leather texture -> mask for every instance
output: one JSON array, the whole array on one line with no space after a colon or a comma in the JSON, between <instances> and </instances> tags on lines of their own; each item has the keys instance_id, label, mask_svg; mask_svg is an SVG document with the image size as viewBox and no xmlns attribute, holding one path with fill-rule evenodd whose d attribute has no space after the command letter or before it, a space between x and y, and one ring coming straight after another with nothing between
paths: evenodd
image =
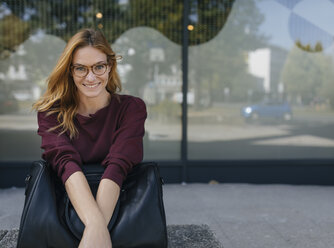
<instances>
[{"instance_id":1,"label":"leather texture","mask_svg":"<svg viewBox=\"0 0 334 248\"><path fill-rule=\"evenodd\" d=\"M24 207L22 214L17 245L18 248L44 248L48 247L59 248L69 248L78 247L84 227L72 206L67 196L63 185L46 163L43 161L34 161L26 180L26 195ZM167 232L165 215L162 192L162 181L160 177L157 164L149 162L136 165L123 184L118 202L112 218L108 226L113 244L113 248L163 248L167 247ZM94 165L86 165L83 170L94 194L96 194L98 184L103 172L103 167Z\"/></svg>"}]
</instances>

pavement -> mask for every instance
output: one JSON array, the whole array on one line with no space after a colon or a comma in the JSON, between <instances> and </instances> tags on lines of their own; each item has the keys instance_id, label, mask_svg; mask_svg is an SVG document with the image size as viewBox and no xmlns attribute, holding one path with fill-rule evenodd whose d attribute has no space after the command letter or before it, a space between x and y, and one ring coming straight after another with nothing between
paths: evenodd
<instances>
[{"instance_id":1,"label":"pavement","mask_svg":"<svg viewBox=\"0 0 334 248\"><path fill-rule=\"evenodd\" d=\"M167 220L167 224L171 227L176 226L190 229L207 226L209 230L224 248L329 248L334 247L334 186L311 186L277 185L227 184L166 184L164 188L164 200ZM11 188L7 189L0 189L0 230L9 230L18 228L24 200L24 190L20 188ZM201 240L200 232L188 236L188 242L191 243L191 238ZM191 247L207 247L201 245ZM186 247L183 245L174 247Z\"/></svg>"}]
</instances>

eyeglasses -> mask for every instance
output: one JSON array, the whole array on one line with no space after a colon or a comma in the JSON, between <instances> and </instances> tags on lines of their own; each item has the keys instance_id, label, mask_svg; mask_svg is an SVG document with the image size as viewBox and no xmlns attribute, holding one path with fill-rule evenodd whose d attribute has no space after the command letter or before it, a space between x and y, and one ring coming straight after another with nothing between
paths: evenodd
<instances>
[{"instance_id":1,"label":"eyeglasses","mask_svg":"<svg viewBox=\"0 0 334 248\"><path fill-rule=\"evenodd\" d=\"M71 68L72 74L78 77L85 77L88 75L90 68L94 74L99 76L103 75L106 71L108 67L108 64L106 63L101 63L99 64L95 64L89 67L88 66L80 65L75 65L71 66Z\"/></svg>"}]
</instances>

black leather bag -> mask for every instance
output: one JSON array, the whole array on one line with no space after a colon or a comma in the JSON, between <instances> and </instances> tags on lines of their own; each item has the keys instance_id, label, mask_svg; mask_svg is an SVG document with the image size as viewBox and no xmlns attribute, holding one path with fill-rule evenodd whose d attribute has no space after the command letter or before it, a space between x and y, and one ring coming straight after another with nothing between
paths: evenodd
<instances>
[{"instance_id":1,"label":"black leather bag","mask_svg":"<svg viewBox=\"0 0 334 248\"><path fill-rule=\"evenodd\" d=\"M22 214L17 245L18 248L44 248L48 247L61 248L69 248L78 247L84 227L69 200L63 185L49 166L43 161L37 161L32 164L29 174L26 179L25 203ZM167 247L167 233L165 215L162 194L162 181L160 177L157 165L154 163L142 163L135 166L124 182L122 187L120 196L112 218L108 226L113 244L113 248L138 248L142 247L149 248L163 248ZM93 193L96 194L97 188L103 172L103 167L90 165L83 168L85 174Z\"/></svg>"}]
</instances>

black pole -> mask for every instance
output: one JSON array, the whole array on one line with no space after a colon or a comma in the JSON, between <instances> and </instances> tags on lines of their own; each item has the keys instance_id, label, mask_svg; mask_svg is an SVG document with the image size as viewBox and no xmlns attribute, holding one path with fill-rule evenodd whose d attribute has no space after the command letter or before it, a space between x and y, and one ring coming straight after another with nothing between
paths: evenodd
<instances>
[{"instance_id":1,"label":"black pole","mask_svg":"<svg viewBox=\"0 0 334 248\"><path fill-rule=\"evenodd\" d=\"M182 104L182 133L181 150L182 172L182 182L185 183L187 182L187 166L188 156L187 145L188 141L187 134L187 103L188 81L188 49L189 35L188 30L189 18L189 0L183 0L183 14L182 37L182 91L183 95Z\"/></svg>"}]
</instances>

